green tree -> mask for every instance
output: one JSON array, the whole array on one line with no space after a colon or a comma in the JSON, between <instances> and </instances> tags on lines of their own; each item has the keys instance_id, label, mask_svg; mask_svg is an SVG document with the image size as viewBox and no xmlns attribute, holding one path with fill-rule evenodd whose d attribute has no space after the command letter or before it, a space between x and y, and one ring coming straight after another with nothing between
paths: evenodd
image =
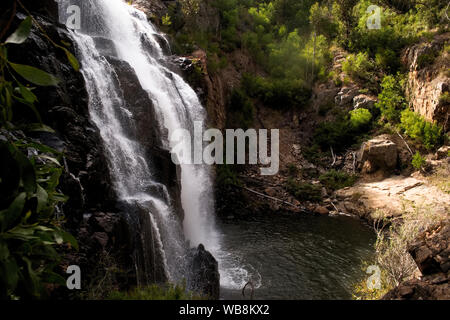
<instances>
[{"instance_id":1,"label":"green tree","mask_svg":"<svg viewBox=\"0 0 450 320\"><path fill-rule=\"evenodd\" d=\"M407 107L406 101L403 94L402 85L402 81L392 75L388 75L383 78L381 86L382 90L378 97L378 101L375 106L379 108L383 117L390 121L399 122L400 112Z\"/></svg>"}]
</instances>

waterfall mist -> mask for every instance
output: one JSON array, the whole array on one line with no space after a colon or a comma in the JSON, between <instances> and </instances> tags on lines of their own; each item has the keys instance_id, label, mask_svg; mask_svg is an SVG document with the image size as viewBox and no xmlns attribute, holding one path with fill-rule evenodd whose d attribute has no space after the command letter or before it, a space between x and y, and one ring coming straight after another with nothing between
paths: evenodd
<instances>
[{"instance_id":1,"label":"waterfall mist","mask_svg":"<svg viewBox=\"0 0 450 320\"><path fill-rule=\"evenodd\" d=\"M214 216L213 181L210 167L203 165L180 165L181 201L184 217L181 223L174 206L176 199L172 199L165 185L154 179L155 171L152 161L145 153L142 140L136 129L137 115L129 108L116 71L112 65L114 59L124 62L126 67L130 67L137 78L140 86L148 95L156 117L155 122L147 124L149 129L157 125L159 144L168 150L172 148L169 137L176 130L182 128L193 132L195 120L205 124L206 114L195 92L181 77L167 67L164 46L168 46L167 40L147 20L146 15L120 0L77 1L81 7L82 23L81 30L75 30L72 34L77 46L77 51L82 67L82 73L86 81L90 100L89 105L91 118L99 129L110 160L108 164L120 200L147 212L149 216L158 260L163 266L165 277L172 281L179 281L185 277L184 259L189 246L194 247L201 243L218 259L222 286L240 288L247 280L247 271L239 267L239 260L221 251L221 234L217 231ZM67 6L78 3L76 1L59 0L61 18L67 17Z\"/></svg>"}]
</instances>

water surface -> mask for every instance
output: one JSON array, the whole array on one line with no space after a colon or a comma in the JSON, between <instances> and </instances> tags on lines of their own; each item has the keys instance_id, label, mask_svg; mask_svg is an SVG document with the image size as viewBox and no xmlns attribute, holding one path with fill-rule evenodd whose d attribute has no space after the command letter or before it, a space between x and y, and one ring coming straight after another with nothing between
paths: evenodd
<instances>
[{"instance_id":1,"label":"water surface","mask_svg":"<svg viewBox=\"0 0 450 320\"><path fill-rule=\"evenodd\" d=\"M369 227L359 220L348 217L330 217L302 214L297 215L277 214L267 214L235 219L227 219L218 222L219 228L223 233L223 250L236 259L235 264L243 267L235 269L233 283L242 283L242 278L251 279L257 288L254 293L254 299L351 299L352 287L356 281L360 280L367 276L362 269L361 261L370 259L374 255L373 246L376 237ZM222 281L221 299L242 299L242 294L239 288L232 288Z\"/></svg>"}]
</instances>

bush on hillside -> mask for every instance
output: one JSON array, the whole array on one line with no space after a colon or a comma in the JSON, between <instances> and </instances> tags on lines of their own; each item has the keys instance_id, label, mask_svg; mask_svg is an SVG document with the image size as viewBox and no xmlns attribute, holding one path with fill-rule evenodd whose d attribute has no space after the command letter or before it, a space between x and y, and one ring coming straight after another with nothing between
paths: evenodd
<instances>
[{"instance_id":1,"label":"bush on hillside","mask_svg":"<svg viewBox=\"0 0 450 320\"><path fill-rule=\"evenodd\" d=\"M439 145L443 143L443 130L441 126L432 123L427 121L422 117L418 114L406 108L401 114L401 121L400 126L408 136L420 143L424 145L426 149L430 150L439 147Z\"/></svg>"},{"instance_id":2,"label":"bush on hillside","mask_svg":"<svg viewBox=\"0 0 450 320\"><path fill-rule=\"evenodd\" d=\"M380 109L382 117L390 121L394 122L398 122L400 117L400 112L406 108L407 104L403 94L402 85L403 82L399 79L391 75L388 75L383 78L381 86L382 90L378 97L378 102L374 105Z\"/></svg>"}]
</instances>

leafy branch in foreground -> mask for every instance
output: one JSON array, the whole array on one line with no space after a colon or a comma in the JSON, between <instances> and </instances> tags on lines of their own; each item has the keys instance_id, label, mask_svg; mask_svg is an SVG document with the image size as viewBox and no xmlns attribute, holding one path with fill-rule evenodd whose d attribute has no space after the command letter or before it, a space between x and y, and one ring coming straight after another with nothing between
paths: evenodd
<instances>
[{"instance_id":1,"label":"leafy branch in foreground","mask_svg":"<svg viewBox=\"0 0 450 320\"><path fill-rule=\"evenodd\" d=\"M28 126L34 129L51 131L51 129L43 125L35 104L39 100L28 83L40 86L56 86L60 81L52 75L32 66L15 63L9 60L7 46L12 44L19 45L25 42L30 33L33 19L27 16L21 23L16 31L0 44L0 213L0 299L40 298L46 294L47 284L64 284L65 280L54 271L60 260L57 247L65 244L69 247L78 248L76 240L61 228L62 221L55 216L55 211L58 205L66 201L66 197L57 190L59 179L63 169L60 164L61 154L55 150L25 137L13 123L13 110L20 105L27 105L32 111L40 124Z\"/></svg>"}]
</instances>

